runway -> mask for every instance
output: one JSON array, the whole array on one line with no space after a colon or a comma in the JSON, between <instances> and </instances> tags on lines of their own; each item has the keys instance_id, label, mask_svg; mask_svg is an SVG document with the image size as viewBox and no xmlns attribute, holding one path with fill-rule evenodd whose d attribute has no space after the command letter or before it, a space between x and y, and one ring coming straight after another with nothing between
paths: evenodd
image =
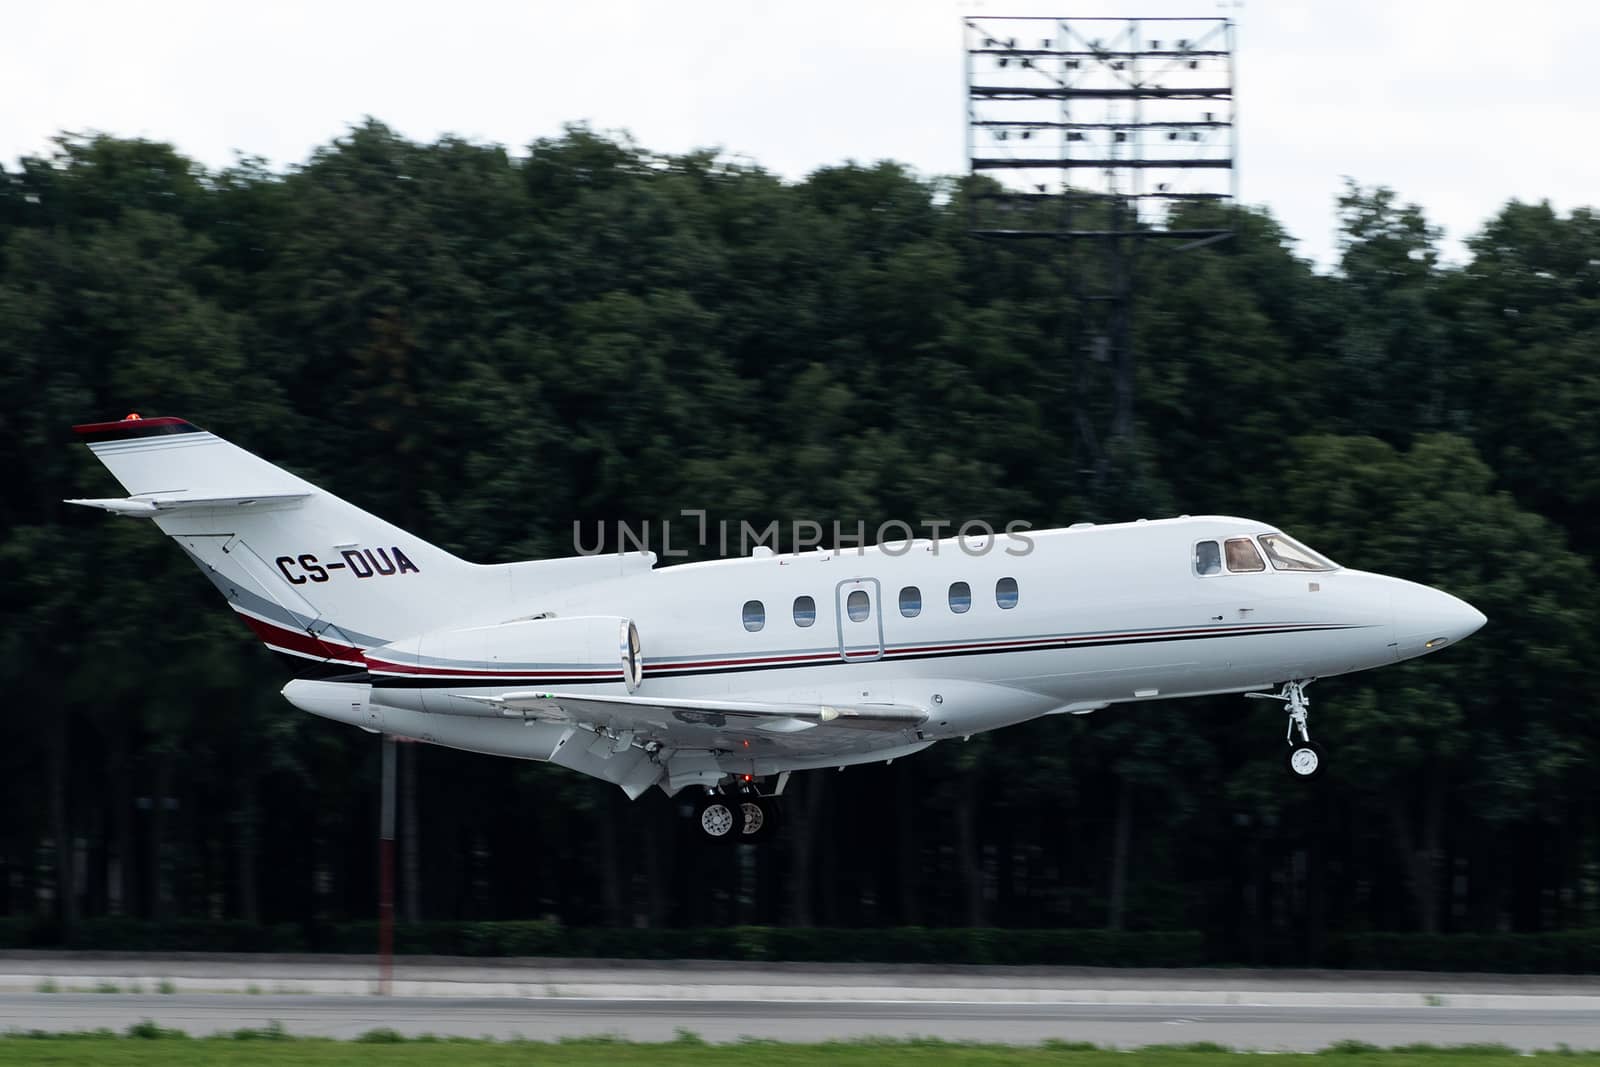
<instances>
[{"instance_id":1,"label":"runway","mask_svg":"<svg viewBox=\"0 0 1600 1067\"><path fill-rule=\"evenodd\" d=\"M935 1037L952 1040L1032 1045L1052 1038L1122 1047L1207 1041L1240 1049L1313 1051L1345 1039L1381 1045L1502 1043L1523 1051L1559 1046L1600 1050L1600 1017L1583 1011L1223 1006L1115 1006L1070 1004L699 1001L656 1000L397 998L334 996L112 994L0 994L0 1028L69 1031L107 1027L118 1030L146 1019L196 1035L278 1023L291 1033L349 1039L381 1026L403 1033L552 1041L566 1037L611 1035L639 1041L668 1041L685 1029L708 1041L725 1042L747 1037L801 1042L868 1037Z\"/></svg>"},{"instance_id":2,"label":"runway","mask_svg":"<svg viewBox=\"0 0 1600 1067\"><path fill-rule=\"evenodd\" d=\"M406 1034L542 1040L606 1035L641 1041L666 1041L684 1029L715 1043L751 1038L806 1042L867 1037L934 1037L955 1041L1033 1044L1052 1039L1119 1047L1206 1042L1247 1050L1312 1051L1349 1039L1378 1045L1499 1043L1523 1051L1558 1047L1600 1050L1600 981L1594 978L1232 971L1141 971L1073 968L929 967L526 960L407 960L396 968L395 997L374 996L372 961L359 958L169 956L165 957L0 953L0 1030L118 1030L147 1019L197 1036L277 1023L293 1034L350 1038L380 1027Z\"/></svg>"}]
</instances>

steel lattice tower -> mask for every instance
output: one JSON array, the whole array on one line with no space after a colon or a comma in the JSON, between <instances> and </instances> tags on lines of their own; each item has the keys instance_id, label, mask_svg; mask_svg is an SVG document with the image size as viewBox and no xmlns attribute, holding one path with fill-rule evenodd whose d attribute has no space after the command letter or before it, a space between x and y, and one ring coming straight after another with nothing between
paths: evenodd
<instances>
[{"instance_id":1,"label":"steel lattice tower","mask_svg":"<svg viewBox=\"0 0 1600 1067\"><path fill-rule=\"evenodd\" d=\"M1180 250L1223 239L1232 234L1232 212L1194 210L1196 203L1230 204L1236 199L1237 151L1232 21L1224 18L1086 19L975 16L965 19L968 171L992 178L970 195L970 233L986 239L1045 241L1052 260L1064 242L1074 247L1067 266L1078 313L1063 336L1075 371L1075 419L1086 467L1104 487L1111 453L1133 433L1134 365L1131 324L1139 251L1154 239Z\"/></svg>"}]
</instances>

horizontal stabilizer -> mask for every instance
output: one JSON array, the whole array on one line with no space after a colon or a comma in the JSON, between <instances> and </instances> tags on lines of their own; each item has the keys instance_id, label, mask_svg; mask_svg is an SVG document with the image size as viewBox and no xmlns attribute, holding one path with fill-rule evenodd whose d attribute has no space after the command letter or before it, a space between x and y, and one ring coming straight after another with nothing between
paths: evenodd
<instances>
[{"instance_id":1,"label":"horizontal stabilizer","mask_svg":"<svg viewBox=\"0 0 1600 1067\"><path fill-rule=\"evenodd\" d=\"M308 498L311 493L277 490L271 490L254 493L225 493L203 490L184 490L136 495L128 498L68 499L66 503L97 508L118 514L142 517L152 517L160 514L188 510L294 505Z\"/></svg>"}]
</instances>

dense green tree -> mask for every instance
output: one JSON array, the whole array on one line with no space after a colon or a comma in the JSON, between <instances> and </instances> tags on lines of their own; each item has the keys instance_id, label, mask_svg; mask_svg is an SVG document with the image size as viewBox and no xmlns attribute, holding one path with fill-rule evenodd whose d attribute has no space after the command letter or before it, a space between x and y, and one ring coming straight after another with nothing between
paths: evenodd
<instances>
[{"instance_id":1,"label":"dense green tree","mask_svg":"<svg viewBox=\"0 0 1600 1067\"><path fill-rule=\"evenodd\" d=\"M1570 551L1560 529L1493 489L1493 474L1466 440L1450 435L1421 436L1405 454L1373 438L1313 437L1298 439L1284 478L1284 520L1335 557L1380 572L1447 587L1482 610L1505 635L1449 655L1449 665L1422 660L1344 680L1320 731L1342 758L1335 779L1370 798L1375 831L1398 851L1421 928L1438 930L1447 847L1468 858L1474 844L1513 824L1558 830L1573 811L1567 804L1582 795L1586 762L1600 718L1585 697L1591 667L1584 649L1593 637L1595 584L1590 564ZM1492 868L1507 857L1470 857Z\"/></svg>"},{"instance_id":2,"label":"dense green tree","mask_svg":"<svg viewBox=\"0 0 1600 1067\"><path fill-rule=\"evenodd\" d=\"M1600 544L1592 518L1600 501L1600 436L1594 415L1600 402L1600 216L1583 207L1562 218L1545 203L1534 205L1511 202L1469 243L1474 256L1447 288L1459 310L1450 324L1459 361L1469 368L1481 404L1474 420L1486 455L1518 498L1565 526L1576 544L1592 554Z\"/></svg>"},{"instance_id":3,"label":"dense green tree","mask_svg":"<svg viewBox=\"0 0 1600 1067\"><path fill-rule=\"evenodd\" d=\"M925 179L894 163L832 165L796 182L706 151L670 157L580 125L517 152L454 138L418 144L369 119L282 174L251 158L211 173L159 142L74 136L0 174L0 459L13 480L0 506L0 681L14 696L0 763L0 914L234 917L308 925L372 913L375 745L281 703L279 664L219 609L203 577L148 528L66 509L61 498L108 494L106 475L65 428L136 411L187 415L472 559L502 560L571 552L574 524L645 523L705 508L711 521L1027 520L1038 526L1175 511L1248 513L1280 524L1348 565L1443 585L1486 610L1491 624L1466 647L1389 670L1318 683L1312 728L1334 753L1328 786L1309 795L1286 782L1269 754L1284 725L1275 707L1231 697L1048 718L879 768L796 776L787 843L747 866L732 850L701 856L660 794L627 805L612 788L558 769L419 746L405 760L414 794L404 864L423 917L555 916L570 924L891 923L1199 927L1226 959L1317 959L1327 930L1544 928L1593 922L1600 815L1589 778L1600 744L1593 699L1600 324L1600 224L1592 211L1510 203L1473 239L1464 266L1440 262L1437 229L1390 191L1350 185L1337 205L1343 234L1337 271L1317 273L1265 211L1237 209L1233 240L1180 252L1143 251L1135 296L1136 426L1102 481L1072 415L1086 387L1080 350L1099 319L1078 297L1104 283L1095 258L965 235L978 180Z\"/></svg>"}]
</instances>

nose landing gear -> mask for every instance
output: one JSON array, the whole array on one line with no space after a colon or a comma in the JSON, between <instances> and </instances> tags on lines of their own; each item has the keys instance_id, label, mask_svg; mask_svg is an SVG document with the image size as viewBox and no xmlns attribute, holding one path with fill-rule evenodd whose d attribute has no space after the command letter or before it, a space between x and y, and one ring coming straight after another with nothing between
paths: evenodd
<instances>
[{"instance_id":1,"label":"nose landing gear","mask_svg":"<svg viewBox=\"0 0 1600 1067\"><path fill-rule=\"evenodd\" d=\"M1278 693L1246 693L1246 698L1277 700L1284 703L1288 719L1286 739L1289 746L1285 762L1290 775L1302 780L1314 779L1321 771L1324 763L1323 749L1310 740L1307 722L1309 703L1304 690L1314 679L1286 681ZM1295 736L1298 731L1299 741Z\"/></svg>"}]
</instances>

